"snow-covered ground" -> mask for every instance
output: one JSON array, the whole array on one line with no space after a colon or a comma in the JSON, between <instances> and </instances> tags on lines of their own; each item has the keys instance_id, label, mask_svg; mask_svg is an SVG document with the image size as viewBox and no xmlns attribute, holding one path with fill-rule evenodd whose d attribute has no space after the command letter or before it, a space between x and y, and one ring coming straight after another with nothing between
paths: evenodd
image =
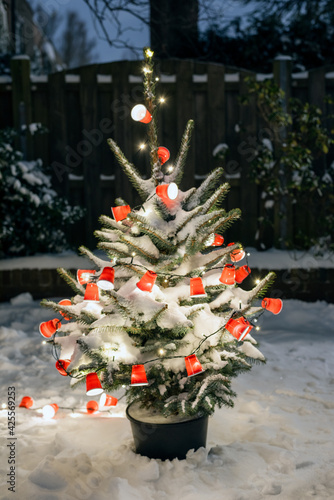
<instances>
[{"instance_id":1,"label":"snow-covered ground","mask_svg":"<svg viewBox=\"0 0 334 500\"><path fill-rule=\"evenodd\" d=\"M0 305L1 377L1 404L7 404L7 388L15 386L17 405L23 396L31 396L35 403L33 409L16 408L16 493L7 490L8 458L10 451L6 408L0 411L1 439L1 499L40 500L161 500L256 500L274 497L285 500L334 499L334 356L334 304L319 302L311 304L293 300L285 301L282 313L278 317L266 312L260 319L261 329L257 336L268 365L254 367L250 373L239 376L232 384L238 395L234 409L220 409L210 418L207 448L189 452L187 460L160 462L134 454L130 425L124 414L125 406L122 400L112 413L87 415L85 406L88 399L83 388L70 389L68 378L61 376L55 368L49 345L43 344L38 329L39 323L51 318L52 312L42 309L27 293ZM36 409L53 401L61 407L53 420L46 421ZM65 408L77 408L74 412Z\"/></svg>"}]
</instances>

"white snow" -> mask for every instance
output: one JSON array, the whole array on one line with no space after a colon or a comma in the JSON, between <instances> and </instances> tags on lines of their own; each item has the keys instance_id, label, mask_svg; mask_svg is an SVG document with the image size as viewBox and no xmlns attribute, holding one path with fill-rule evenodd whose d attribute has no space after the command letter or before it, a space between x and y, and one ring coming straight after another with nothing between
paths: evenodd
<instances>
[{"instance_id":1,"label":"white snow","mask_svg":"<svg viewBox=\"0 0 334 500\"><path fill-rule=\"evenodd\" d=\"M161 72L159 79L161 83L175 83L176 81L176 75L174 74L162 74Z\"/></svg>"},{"instance_id":2,"label":"white snow","mask_svg":"<svg viewBox=\"0 0 334 500\"><path fill-rule=\"evenodd\" d=\"M112 83L112 75L104 74L97 74L97 83Z\"/></svg>"},{"instance_id":3,"label":"white snow","mask_svg":"<svg viewBox=\"0 0 334 500\"><path fill-rule=\"evenodd\" d=\"M219 143L213 150L212 154L215 158L219 153L223 153L224 154L229 148L227 144L225 143Z\"/></svg>"},{"instance_id":4,"label":"white snow","mask_svg":"<svg viewBox=\"0 0 334 500\"><path fill-rule=\"evenodd\" d=\"M207 448L189 452L186 460L161 462L134 454L130 425L125 416L125 404L123 399L111 410L88 415L85 408L88 400L82 385L72 391L69 387L68 378L60 375L55 368L50 346L42 343L43 339L38 332L39 322L51 319L52 311L41 308L27 293L0 305L1 375L1 405L7 403L7 387L15 386L17 406L23 396L32 396L35 405L30 409L16 408L16 494L7 490L6 477L8 470L6 445L8 441L7 408L0 410L1 440L1 499L40 500L133 500L175 500L256 500L274 497L284 500L316 498L320 500L334 498L334 437L332 432L334 415L334 374L333 339L334 305L323 302L305 303L295 300L285 301L282 313L278 317L266 312L259 320L261 330L253 335L261 344L261 350L268 360L266 365L253 367L252 371L233 380L232 387L238 394L234 409L217 410L209 422ZM38 408L54 402L61 407L53 420L45 421Z\"/></svg>"},{"instance_id":5,"label":"white snow","mask_svg":"<svg viewBox=\"0 0 334 500\"><path fill-rule=\"evenodd\" d=\"M225 74L224 78L225 82L239 82L240 78L240 74L238 73L225 73Z\"/></svg>"},{"instance_id":6,"label":"white snow","mask_svg":"<svg viewBox=\"0 0 334 500\"><path fill-rule=\"evenodd\" d=\"M65 82L68 83L80 83L80 75L72 74L65 74Z\"/></svg>"},{"instance_id":7,"label":"white snow","mask_svg":"<svg viewBox=\"0 0 334 500\"><path fill-rule=\"evenodd\" d=\"M87 265L87 258L78 256L77 254L71 251L66 251L56 254L38 254L33 256L12 258L0 260L0 270L23 269L55 269L59 267L62 267L66 269L71 269L75 268L80 269L86 269Z\"/></svg>"},{"instance_id":8,"label":"white snow","mask_svg":"<svg viewBox=\"0 0 334 500\"><path fill-rule=\"evenodd\" d=\"M208 75L206 74L193 74L192 77L192 81L195 83L206 83L208 80Z\"/></svg>"}]
</instances>

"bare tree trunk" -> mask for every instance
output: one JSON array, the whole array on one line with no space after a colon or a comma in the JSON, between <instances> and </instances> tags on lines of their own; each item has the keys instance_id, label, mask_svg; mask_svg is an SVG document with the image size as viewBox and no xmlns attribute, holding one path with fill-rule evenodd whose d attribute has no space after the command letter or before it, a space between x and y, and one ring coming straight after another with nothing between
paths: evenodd
<instances>
[{"instance_id":1,"label":"bare tree trunk","mask_svg":"<svg viewBox=\"0 0 334 500\"><path fill-rule=\"evenodd\" d=\"M197 55L198 39L198 17L199 11L198 0L187 0L187 2L183 2L179 0L150 0L150 21L151 47L154 51L156 56L160 58L177 57L193 57Z\"/></svg>"}]
</instances>

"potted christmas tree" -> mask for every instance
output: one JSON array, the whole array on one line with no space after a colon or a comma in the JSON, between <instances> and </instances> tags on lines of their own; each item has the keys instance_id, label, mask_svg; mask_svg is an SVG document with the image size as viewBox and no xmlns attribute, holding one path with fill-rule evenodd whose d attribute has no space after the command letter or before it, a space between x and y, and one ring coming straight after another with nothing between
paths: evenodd
<instances>
[{"instance_id":1,"label":"potted christmas tree","mask_svg":"<svg viewBox=\"0 0 334 500\"><path fill-rule=\"evenodd\" d=\"M144 76L144 103L133 107L131 114L133 119L147 124L152 178L144 179L112 139L107 142L141 197L143 203L133 210L121 199L112 210L113 217L101 216L103 228L95 233L100 239L99 247L105 251L107 259L103 260L85 248L80 249L93 263L93 269L79 270L76 277L61 269L61 273L77 295L62 302L42 301L46 305L61 313L67 322L56 319L41 324L39 331L57 347L57 368L62 375L69 375L74 383L85 382L88 397L101 395L100 408L118 404L114 392L123 387L128 402L127 415L131 422L137 452L152 458L184 458L189 449L205 446L208 417L217 406L233 406L234 393L231 388L231 378L251 368L253 359L264 361L264 357L255 346L256 342L250 334L254 321L266 308L277 314L283 305L279 298L259 301L274 278L273 272L261 279L251 291L245 291L239 286L251 271L242 261L246 253L238 242L225 244L223 234L229 225L241 216L238 209L227 212L220 205L229 188L228 184L220 184L222 169L218 168L209 174L200 187L183 192L178 187L181 180L193 124L190 120L183 135L180 150L172 169L168 165L169 151L158 143L155 116L156 105L154 68L151 49L145 49ZM93 411L98 402L89 403L88 411Z\"/></svg>"}]
</instances>

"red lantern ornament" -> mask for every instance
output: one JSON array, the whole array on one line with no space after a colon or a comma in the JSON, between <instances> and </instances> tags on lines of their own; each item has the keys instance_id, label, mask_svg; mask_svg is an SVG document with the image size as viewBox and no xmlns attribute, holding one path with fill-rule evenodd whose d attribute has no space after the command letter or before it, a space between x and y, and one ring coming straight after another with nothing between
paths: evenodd
<instances>
[{"instance_id":1,"label":"red lantern ornament","mask_svg":"<svg viewBox=\"0 0 334 500\"><path fill-rule=\"evenodd\" d=\"M27 408L28 409L32 407L34 402L32 398L28 396L24 396L26 397L23 397L19 405L19 407Z\"/></svg>"},{"instance_id":2,"label":"red lantern ornament","mask_svg":"<svg viewBox=\"0 0 334 500\"><path fill-rule=\"evenodd\" d=\"M96 373L92 372L86 375L86 395L89 396L93 396L101 394L103 390L101 383Z\"/></svg>"},{"instance_id":3,"label":"red lantern ornament","mask_svg":"<svg viewBox=\"0 0 334 500\"><path fill-rule=\"evenodd\" d=\"M57 404L53 403L54 404L46 405L44 406L42 410L44 418L48 419L52 419L55 415L59 408L59 407Z\"/></svg>"},{"instance_id":4,"label":"red lantern ornament","mask_svg":"<svg viewBox=\"0 0 334 500\"><path fill-rule=\"evenodd\" d=\"M148 270L136 284L139 289L146 292L151 292L152 290L157 277L157 275L155 272Z\"/></svg>"},{"instance_id":5,"label":"red lantern ornament","mask_svg":"<svg viewBox=\"0 0 334 500\"><path fill-rule=\"evenodd\" d=\"M224 240L223 236L222 236L218 234L214 234L214 240L211 246L215 246L214 247L218 246L222 246L224 242Z\"/></svg>"},{"instance_id":6,"label":"red lantern ornament","mask_svg":"<svg viewBox=\"0 0 334 500\"><path fill-rule=\"evenodd\" d=\"M205 371L204 370L196 355L194 354L193 354L186 357L185 358L185 363L188 377L190 377L201 373Z\"/></svg>"},{"instance_id":7,"label":"red lantern ornament","mask_svg":"<svg viewBox=\"0 0 334 500\"><path fill-rule=\"evenodd\" d=\"M165 203L169 203L168 202L176 199L178 195L178 188L176 184L172 182L173 183L167 184L161 184L156 187L156 193Z\"/></svg>"},{"instance_id":8,"label":"red lantern ornament","mask_svg":"<svg viewBox=\"0 0 334 500\"><path fill-rule=\"evenodd\" d=\"M87 413L91 414L96 412L97 411L98 411L99 406L97 402L93 400L88 402L87 402L86 406L87 410Z\"/></svg>"},{"instance_id":9,"label":"red lantern ornament","mask_svg":"<svg viewBox=\"0 0 334 500\"><path fill-rule=\"evenodd\" d=\"M205 291L203 283L201 277L195 277L190 279L190 297L194 298L201 297L206 297L207 295Z\"/></svg>"},{"instance_id":10,"label":"red lantern ornament","mask_svg":"<svg viewBox=\"0 0 334 500\"><path fill-rule=\"evenodd\" d=\"M109 406L116 406L118 401L118 399L112 396L105 393L103 393L100 398L100 407Z\"/></svg>"},{"instance_id":11,"label":"red lantern ornament","mask_svg":"<svg viewBox=\"0 0 334 500\"><path fill-rule=\"evenodd\" d=\"M144 365L142 364L138 364L140 365L133 365L132 367L131 382L131 386L144 386L148 385L148 383Z\"/></svg>"},{"instance_id":12,"label":"red lantern ornament","mask_svg":"<svg viewBox=\"0 0 334 500\"><path fill-rule=\"evenodd\" d=\"M232 264L226 264L223 269L222 273L219 279L220 282L227 285L233 285L235 282L235 273L236 275L235 266Z\"/></svg>"},{"instance_id":13,"label":"red lantern ornament","mask_svg":"<svg viewBox=\"0 0 334 500\"><path fill-rule=\"evenodd\" d=\"M246 254L246 253L243 249L239 248L234 250L233 250L230 255L231 260L234 262L238 262L244 258ZM226 246L230 246L235 244L233 241L232 243L230 243Z\"/></svg>"},{"instance_id":14,"label":"red lantern ornament","mask_svg":"<svg viewBox=\"0 0 334 500\"><path fill-rule=\"evenodd\" d=\"M86 288L84 297L84 301L89 302L99 301L99 289L96 283L88 283L86 286Z\"/></svg>"},{"instance_id":15,"label":"red lantern ornament","mask_svg":"<svg viewBox=\"0 0 334 500\"><path fill-rule=\"evenodd\" d=\"M70 300L68 299L62 299L58 304L58 305L63 306L71 306L72 304ZM66 314L61 311L59 311L62 316L63 316L65 320L70 320L71 318L66 315Z\"/></svg>"},{"instance_id":16,"label":"red lantern ornament","mask_svg":"<svg viewBox=\"0 0 334 500\"><path fill-rule=\"evenodd\" d=\"M162 165L167 161L168 161L170 157L170 153L168 149L164 147L158 147L157 153L161 164Z\"/></svg>"},{"instance_id":17,"label":"red lantern ornament","mask_svg":"<svg viewBox=\"0 0 334 500\"><path fill-rule=\"evenodd\" d=\"M98 287L104 290L109 290L114 289L114 279L115 271L113 267L105 267L102 272L99 278L98 277L97 285Z\"/></svg>"},{"instance_id":18,"label":"red lantern ornament","mask_svg":"<svg viewBox=\"0 0 334 500\"><path fill-rule=\"evenodd\" d=\"M236 283L240 284L251 272L251 269L247 266L246 265L236 269L235 278Z\"/></svg>"},{"instance_id":19,"label":"red lantern ornament","mask_svg":"<svg viewBox=\"0 0 334 500\"><path fill-rule=\"evenodd\" d=\"M67 359L63 360L59 359L56 363L55 365L60 374L64 376L68 376L67 369L71 362L71 361Z\"/></svg>"},{"instance_id":20,"label":"red lantern ornament","mask_svg":"<svg viewBox=\"0 0 334 500\"><path fill-rule=\"evenodd\" d=\"M131 111L131 116L134 121L138 121L144 123L148 123L152 120L152 116L144 105L140 104L134 106Z\"/></svg>"},{"instance_id":21,"label":"red lantern ornament","mask_svg":"<svg viewBox=\"0 0 334 500\"><path fill-rule=\"evenodd\" d=\"M226 329L239 341L241 341L245 339L246 335L250 332L253 327L244 317L241 317L236 319L232 318L226 323L225 328Z\"/></svg>"},{"instance_id":22,"label":"red lantern ornament","mask_svg":"<svg viewBox=\"0 0 334 500\"><path fill-rule=\"evenodd\" d=\"M265 298L262 301L262 308L268 310L274 314L279 314L281 311L283 307L283 302L281 299Z\"/></svg>"},{"instance_id":23,"label":"red lantern ornament","mask_svg":"<svg viewBox=\"0 0 334 500\"><path fill-rule=\"evenodd\" d=\"M39 330L42 336L46 338L50 338L61 326L61 322L60 320L55 318L46 322L42 322L39 327Z\"/></svg>"},{"instance_id":24,"label":"red lantern ornament","mask_svg":"<svg viewBox=\"0 0 334 500\"><path fill-rule=\"evenodd\" d=\"M78 271L77 269L77 281L78 281L80 285L84 285L90 282L91 278L95 275L96 271L94 270L83 270L79 269Z\"/></svg>"},{"instance_id":25,"label":"red lantern ornament","mask_svg":"<svg viewBox=\"0 0 334 500\"><path fill-rule=\"evenodd\" d=\"M131 209L129 205L123 205L125 206L121 206L111 207L112 212L113 216L117 223L118 222L124 220L131 211Z\"/></svg>"}]
</instances>

